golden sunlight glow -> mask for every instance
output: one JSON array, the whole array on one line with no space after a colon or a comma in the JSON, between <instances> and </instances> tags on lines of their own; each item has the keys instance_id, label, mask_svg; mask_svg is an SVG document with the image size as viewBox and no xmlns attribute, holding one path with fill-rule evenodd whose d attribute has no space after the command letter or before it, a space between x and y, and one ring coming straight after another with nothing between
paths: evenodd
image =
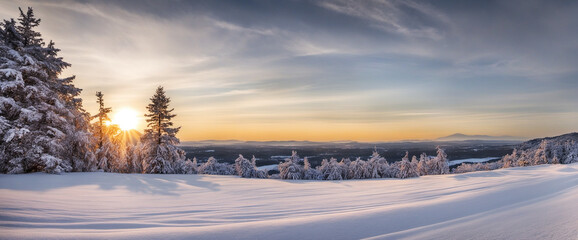
<instances>
[{"instance_id":1,"label":"golden sunlight glow","mask_svg":"<svg viewBox=\"0 0 578 240\"><path fill-rule=\"evenodd\" d=\"M117 124L120 128L120 129L124 131L131 130L136 128L138 124L138 114L135 110L128 108L123 108L114 114L112 121L113 124Z\"/></svg>"}]
</instances>

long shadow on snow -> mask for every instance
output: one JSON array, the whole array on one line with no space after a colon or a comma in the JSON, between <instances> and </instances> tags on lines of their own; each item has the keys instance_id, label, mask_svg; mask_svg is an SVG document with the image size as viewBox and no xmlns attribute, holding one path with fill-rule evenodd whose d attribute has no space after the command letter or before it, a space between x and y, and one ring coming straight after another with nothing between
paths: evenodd
<instances>
[{"instance_id":1,"label":"long shadow on snow","mask_svg":"<svg viewBox=\"0 0 578 240\"><path fill-rule=\"evenodd\" d=\"M165 175L147 174L126 174L93 172L87 173L67 173L59 175L40 173L13 175L0 175L0 189L5 189L25 191L47 191L57 189L88 185L97 185L100 189L107 190L114 190L120 188L124 188L132 192L148 194L171 195L179 195L177 189L183 184L188 186L206 189L212 191L220 191L220 185L212 182L203 181L203 175L177 175L169 174ZM17 181L8 181L12 184L8 185L5 178L18 178Z\"/></svg>"}]
</instances>

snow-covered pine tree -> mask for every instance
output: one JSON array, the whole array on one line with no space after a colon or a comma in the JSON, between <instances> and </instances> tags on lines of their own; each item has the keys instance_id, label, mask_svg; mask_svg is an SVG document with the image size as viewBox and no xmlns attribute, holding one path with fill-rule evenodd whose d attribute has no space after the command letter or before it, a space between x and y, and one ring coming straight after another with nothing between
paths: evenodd
<instances>
[{"instance_id":1,"label":"snow-covered pine tree","mask_svg":"<svg viewBox=\"0 0 578 240\"><path fill-rule=\"evenodd\" d=\"M268 174L266 170L259 170L256 165L256 160L257 160L253 154L251 161L252 166L253 168L253 172L251 177L254 178L268 178Z\"/></svg>"},{"instance_id":2,"label":"snow-covered pine tree","mask_svg":"<svg viewBox=\"0 0 578 240\"><path fill-rule=\"evenodd\" d=\"M364 178L366 169L366 162L362 160L358 157L355 161L353 161L349 164L348 173L348 179L360 179Z\"/></svg>"},{"instance_id":3,"label":"snow-covered pine tree","mask_svg":"<svg viewBox=\"0 0 578 240\"><path fill-rule=\"evenodd\" d=\"M304 175L303 179L308 180L322 180L323 178L318 170L312 167L307 157L305 157L304 160Z\"/></svg>"},{"instance_id":4,"label":"snow-covered pine tree","mask_svg":"<svg viewBox=\"0 0 578 240\"><path fill-rule=\"evenodd\" d=\"M513 154L508 154L502 157L501 161L503 166L503 168L508 168L517 166L517 150L515 147L512 153Z\"/></svg>"},{"instance_id":5,"label":"snow-covered pine tree","mask_svg":"<svg viewBox=\"0 0 578 240\"><path fill-rule=\"evenodd\" d=\"M232 165L225 163L220 163L213 157L209 157L207 161L198 168L198 173L200 174L221 175L235 175L235 169Z\"/></svg>"},{"instance_id":6,"label":"snow-covered pine tree","mask_svg":"<svg viewBox=\"0 0 578 240\"><path fill-rule=\"evenodd\" d=\"M417 166L417 170L419 175L421 176L428 175L429 171L428 165L429 157L426 153L422 153L420 156L420 159Z\"/></svg>"},{"instance_id":7,"label":"snow-covered pine tree","mask_svg":"<svg viewBox=\"0 0 578 240\"><path fill-rule=\"evenodd\" d=\"M235 160L235 168L237 175L242 177L245 178L252 178L256 176L256 168L251 161L245 158L240 154L239 153L239 157Z\"/></svg>"},{"instance_id":8,"label":"snow-covered pine tree","mask_svg":"<svg viewBox=\"0 0 578 240\"><path fill-rule=\"evenodd\" d=\"M198 172L198 162L196 157L193 157L193 159L190 165L191 165L191 174L197 174Z\"/></svg>"},{"instance_id":9,"label":"snow-covered pine tree","mask_svg":"<svg viewBox=\"0 0 578 240\"><path fill-rule=\"evenodd\" d=\"M292 151L292 156L286 159L285 162L279 164L278 167L279 171L280 171L279 175L281 179L287 179L296 180L303 179L304 171L304 167L299 164L300 160L298 155L296 151Z\"/></svg>"},{"instance_id":10,"label":"snow-covered pine tree","mask_svg":"<svg viewBox=\"0 0 578 240\"><path fill-rule=\"evenodd\" d=\"M167 174L169 173L182 172L174 167L178 166L183 166L183 161L185 161L185 152L175 145L181 141L175 136L181 127L172 128L173 124L171 120L177 115L171 113L175 109L169 109L170 98L166 96L163 87L159 86L156 90L155 95L150 99L151 103L147 106L148 114L145 114L147 124L147 128L141 139L143 146L143 173L162 173Z\"/></svg>"},{"instance_id":11,"label":"snow-covered pine tree","mask_svg":"<svg viewBox=\"0 0 578 240\"><path fill-rule=\"evenodd\" d=\"M143 148L143 144L139 142L140 143L134 144L135 145L129 144L126 148L125 156L124 158L127 164L127 172L132 173L142 173L143 171L142 161L143 157L143 153L142 148Z\"/></svg>"},{"instance_id":12,"label":"snow-covered pine tree","mask_svg":"<svg viewBox=\"0 0 578 240\"><path fill-rule=\"evenodd\" d=\"M93 152L94 139L88 130L89 126L89 116L82 107L82 101L78 97L81 91L72 84L74 77L58 78L62 71L71 65L56 55L60 50L55 47L52 41L46 44L36 30L41 20L35 17L32 9L28 8L26 13L20 9L20 16L17 22L12 19L3 21L0 25L0 166L0 172L14 173L33 172L40 171L54 173L65 171L86 171L93 170L96 164Z\"/></svg>"},{"instance_id":13,"label":"snow-covered pine tree","mask_svg":"<svg viewBox=\"0 0 578 240\"><path fill-rule=\"evenodd\" d=\"M339 163L340 167L342 171L341 173L342 177L342 179L348 179L349 165L351 164L351 160L348 158L342 158L342 159Z\"/></svg>"},{"instance_id":14,"label":"snow-covered pine tree","mask_svg":"<svg viewBox=\"0 0 578 240\"><path fill-rule=\"evenodd\" d=\"M548 156L548 141L543 139L538 148L534 152L533 162L532 160L531 164L533 165L537 165L546 164L548 163L547 154Z\"/></svg>"},{"instance_id":15,"label":"snow-covered pine tree","mask_svg":"<svg viewBox=\"0 0 578 240\"><path fill-rule=\"evenodd\" d=\"M399 171L397 175L398 178L409 178L416 177L418 176L417 171L417 169L413 168L412 164L409 160L408 152L406 150L406 155L403 157L401 163L400 161Z\"/></svg>"},{"instance_id":16,"label":"snow-covered pine tree","mask_svg":"<svg viewBox=\"0 0 578 240\"><path fill-rule=\"evenodd\" d=\"M563 148L565 153L565 156L561 157L561 162L565 164L569 164L571 163L578 162L578 143L577 143L573 140L569 141L566 141Z\"/></svg>"},{"instance_id":17,"label":"snow-covered pine tree","mask_svg":"<svg viewBox=\"0 0 578 240\"><path fill-rule=\"evenodd\" d=\"M412 156L411 165L414 170L415 168L416 175L417 173L419 177L418 166L419 161L418 161L416 156L414 155Z\"/></svg>"},{"instance_id":18,"label":"snow-covered pine tree","mask_svg":"<svg viewBox=\"0 0 578 240\"><path fill-rule=\"evenodd\" d=\"M522 150L520 153L519 157L517 159L516 165L519 166L530 166L531 164L531 160L529 156L527 151L526 150Z\"/></svg>"},{"instance_id":19,"label":"snow-covered pine tree","mask_svg":"<svg viewBox=\"0 0 578 240\"><path fill-rule=\"evenodd\" d=\"M327 159L323 159L321 164L318 168L323 180L343 180L342 174L343 170L341 166L337 161L335 158L332 158L328 161Z\"/></svg>"},{"instance_id":20,"label":"snow-covered pine tree","mask_svg":"<svg viewBox=\"0 0 578 240\"><path fill-rule=\"evenodd\" d=\"M364 178L372 178L391 177L390 174L390 167L388 163L385 158L381 157L378 153L376 149L372 154L371 158L367 161L365 165L366 169Z\"/></svg>"},{"instance_id":21,"label":"snow-covered pine tree","mask_svg":"<svg viewBox=\"0 0 578 240\"><path fill-rule=\"evenodd\" d=\"M444 149L443 149L439 146L437 146L437 155L434 159L430 160L432 161L432 169L430 169L430 174L434 175L441 174L449 174L449 164L447 156Z\"/></svg>"},{"instance_id":22,"label":"snow-covered pine tree","mask_svg":"<svg viewBox=\"0 0 578 240\"><path fill-rule=\"evenodd\" d=\"M97 102L99 106L99 111L96 115L92 116L92 119L96 119L97 121L93 124L94 128L94 134L98 140L97 144L97 148L101 148L104 143L106 139L106 129L107 122L110 122L111 120L108 115L111 111L112 111L110 107L105 107L104 104L104 95L99 90L97 93L96 91Z\"/></svg>"},{"instance_id":23,"label":"snow-covered pine tree","mask_svg":"<svg viewBox=\"0 0 578 240\"><path fill-rule=\"evenodd\" d=\"M104 96L101 92L97 92L96 95L99 108L99 112L90 118L97 120L92 125L92 130L97 140L96 147L96 159L98 168L105 171L118 172L130 172L128 162L125 156L125 146L118 137L121 130L118 125L110 124L110 119L108 114L112 111L110 107L105 107L104 102Z\"/></svg>"}]
</instances>

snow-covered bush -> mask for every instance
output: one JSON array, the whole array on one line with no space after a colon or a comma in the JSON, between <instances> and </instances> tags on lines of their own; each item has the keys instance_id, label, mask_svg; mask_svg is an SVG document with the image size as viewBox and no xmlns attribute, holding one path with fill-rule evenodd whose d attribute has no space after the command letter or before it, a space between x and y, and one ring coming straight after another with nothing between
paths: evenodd
<instances>
[{"instance_id":1,"label":"snow-covered bush","mask_svg":"<svg viewBox=\"0 0 578 240\"><path fill-rule=\"evenodd\" d=\"M221 175L235 175L236 172L233 166L229 164L225 163L220 163L213 157L209 157L209 159L198 168L198 173L200 174Z\"/></svg>"}]
</instances>

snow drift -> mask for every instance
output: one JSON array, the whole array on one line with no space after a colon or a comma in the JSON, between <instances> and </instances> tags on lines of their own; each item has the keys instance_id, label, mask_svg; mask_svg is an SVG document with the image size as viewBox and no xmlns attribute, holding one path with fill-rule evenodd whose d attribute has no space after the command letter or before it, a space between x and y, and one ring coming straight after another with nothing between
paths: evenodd
<instances>
[{"instance_id":1,"label":"snow drift","mask_svg":"<svg viewBox=\"0 0 578 240\"><path fill-rule=\"evenodd\" d=\"M384 179L333 181L291 181L268 179L247 179L234 176L91 173L0 175L0 239L9 239L249 239L507 239L575 239L578 234L578 204L578 163L565 165L546 165L453 175L424 176L410 179Z\"/></svg>"}]
</instances>

